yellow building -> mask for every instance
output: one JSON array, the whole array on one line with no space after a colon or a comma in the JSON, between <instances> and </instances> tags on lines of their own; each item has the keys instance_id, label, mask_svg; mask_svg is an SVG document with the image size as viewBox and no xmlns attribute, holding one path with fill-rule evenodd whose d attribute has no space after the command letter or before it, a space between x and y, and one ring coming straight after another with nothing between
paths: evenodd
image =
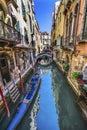
<instances>
[{"instance_id":1,"label":"yellow building","mask_svg":"<svg viewBox=\"0 0 87 130\"><path fill-rule=\"evenodd\" d=\"M40 36L40 31L39 26L37 21L36 19L34 24L35 28L35 32L34 30L35 34L35 46L36 56L39 52L40 54L40 41L41 43Z\"/></svg>"},{"instance_id":2,"label":"yellow building","mask_svg":"<svg viewBox=\"0 0 87 130\"><path fill-rule=\"evenodd\" d=\"M56 38L57 40L56 35L56 18L59 4L59 2L55 2L53 14L52 12L52 30L51 31L52 43L54 46L56 43Z\"/></svg>"},{"instance_id":3,"label":"yellow building","mask_svg":"<svg viewBox=\"0 0 87 130\"><path fill-rule=\"evenodd\" d=\"M51 31L52 37L52 41L54 48L53 46L53 51L56 58L61 58L62 54L62 51L60 47L62 44L63 35L64 29L64 13L63 15L64 11L64 0L63 0L59 3L58 3L57 7L57 11L55 11L54 12L53 18L54 20L52 28L52 33ZM54 9L56 10L56 8Z\"/></svg>"}]
</instances>

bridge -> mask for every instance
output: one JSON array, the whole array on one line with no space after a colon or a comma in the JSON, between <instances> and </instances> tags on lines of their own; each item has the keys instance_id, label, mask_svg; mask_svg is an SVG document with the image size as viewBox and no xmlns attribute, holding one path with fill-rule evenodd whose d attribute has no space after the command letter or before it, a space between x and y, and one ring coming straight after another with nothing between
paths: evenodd
<instances>
[{"instance_id":1,"label":"bridge","mask_svg":"<svg viewBox=\"0 0 87 130\"><path fill-rule=\"evenodd\" d=\"M43 51L37 55L37 59L38 63L42 64L40 65L45 65L49 64L53 61L53 57L52 50L49 50L47 49Z\"/></svg>"},{"instance_id":2,"label":"bridge","mask_svg":"<svg viewBox=\"0 0 87 130\"><path fill-rule=\"evenodd\" d=\"M40 59L45 57L52 58L52 54L50 53L44 52L42 52L37 55L37 59Z\"/></svg>"},{"instance_id":3,"label":"bridge","mask_svg":"<svg viewBox=\"0 0 87 130\"><path fill-rule=\"evenodd\" d=\"M52 50L50 49L44 49L42 52L37 55L37 59L41 59L42 58L47 57L52 59L53 57Z\"/></svg>"}]
</instances>

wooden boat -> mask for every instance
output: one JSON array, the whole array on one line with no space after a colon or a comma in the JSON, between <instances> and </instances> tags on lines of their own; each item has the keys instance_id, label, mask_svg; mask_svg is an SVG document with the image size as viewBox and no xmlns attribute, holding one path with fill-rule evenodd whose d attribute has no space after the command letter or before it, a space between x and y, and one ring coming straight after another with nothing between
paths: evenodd
<instances>
[{"instance_id":1,"label":"wooden boat","mask_svg":"<svg viewBox=\"0 0 87 130\"><path fill-rule=\"evenodd\" d=\"M25 96L19 107L17 112L16 113L14 117L10 123L7 129L8 130L12 130L16 129L16 128L24 116L27 110L28 110L31 103L34 98L40 84L40 79L41 81L40 75L36 74L37 75L33 76L29 85L29 87Z\"/></svg>"}]
</instances>

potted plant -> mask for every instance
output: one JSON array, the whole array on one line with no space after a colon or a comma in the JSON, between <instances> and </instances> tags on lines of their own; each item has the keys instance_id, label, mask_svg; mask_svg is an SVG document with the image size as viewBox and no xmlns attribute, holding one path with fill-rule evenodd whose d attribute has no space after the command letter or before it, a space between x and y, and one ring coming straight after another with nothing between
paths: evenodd
<instances>
[{"instance_id":1,"label":"potted plant","mask_svg":"<svg viewBox=\"0 0 87 130\"><path fill-rule=\"evenodd\" d=\"M63 64L63 69L66 71L70 70L69 69L69 65L67 64Z\"/></svg>"}]
</instances>

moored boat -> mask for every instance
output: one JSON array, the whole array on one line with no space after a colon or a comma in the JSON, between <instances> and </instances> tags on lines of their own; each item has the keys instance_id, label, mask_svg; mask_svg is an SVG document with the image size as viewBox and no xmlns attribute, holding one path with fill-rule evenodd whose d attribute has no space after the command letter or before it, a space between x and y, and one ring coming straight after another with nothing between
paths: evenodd
<instances>
[{"instance_id":1,"label":"moored boat","mask_svg":"<svg viewBox=\"0 0 87 130\"><path fill-rule=\"evenodd\" d=\"M12 130L16 129L16 128L22 119L29 108L30 105L34 98L40 84L40 79L41 81L40 75L36 74L32 77L30 84L29 82L29 87L26 94L24 98L20 104L20 105L15 115L9 125L7 129L8 130Z\"/></svg>"}]
</instances>

